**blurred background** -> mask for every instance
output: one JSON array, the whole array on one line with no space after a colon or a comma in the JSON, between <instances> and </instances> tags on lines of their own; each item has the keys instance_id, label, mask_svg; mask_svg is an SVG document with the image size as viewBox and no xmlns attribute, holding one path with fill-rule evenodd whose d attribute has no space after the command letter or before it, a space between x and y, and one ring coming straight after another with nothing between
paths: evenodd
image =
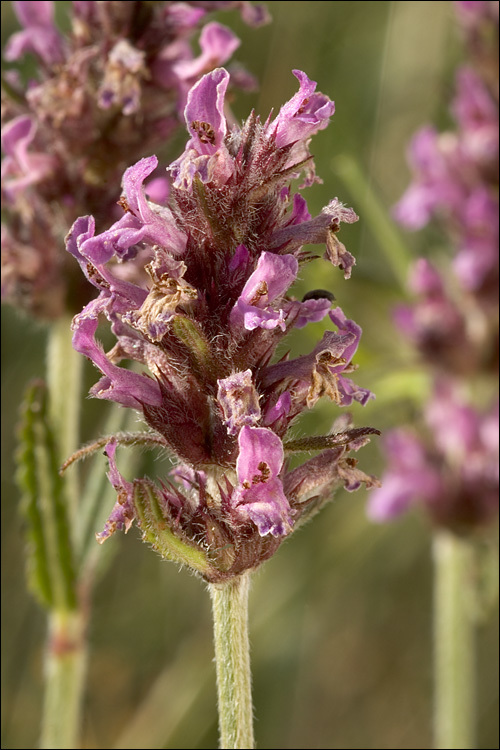
<instances>
[{"instance_id":1,"label":"blurred background","mask_svg":"<svg viewBox=\"0 0 500 750\"><path fill-rule=\"evenodd\" d=\"M376 400L352 410L356 426L371 425L383 431L412 420L425 391L425 378L391 322L391 308L405 296L373 218L363 213L368 188L374 191L387 216L410 180L404 152L414 131L430 120L442 128L450 124L447 107L453 90L453 69L464 53L452 2L267 2L273 23L256 30L244 25L236 11L213 16L236 31L242 42L234 57L259 79L258 93L236 93L232 107L239 121L253 108L265 118L272 107L276 111L298 88L291 69L302 69L337 105L331 126L313 139L312 150L322 182L304 192L313 216L334 196L356 209L361 221L343 228L339 237L358 261L350 280L321 259L307 267L293 292L298 296L315 287L331 289L346 314L364 328L355 382L376 392ZM295 535L254 576L249 609L257 746L263 748L431 748L432 696L432 570L430 526L418 509L392 525L373 525L365 518L367 493L340 491L324 511ZM162 561L131 532L106 542L111 559L94 592L82 748L213 748L217 746L216 698L209 597L201 580ZM37 747L41 710L45 616L25 587L22 531L14 473L15 432L22 393L31 377L44 375L45 329L4 306L2 310L2 633L2 748ZM498 612L495 608L478 628L478 748L498 748ZM412 257L447 251L436 229L406 235L394 230ZM303 418L303 430L320 434L329 430L339 409L322 402ZM358 455L363 471L381 475L384 462L376 439ZM292 351L309 351L323 333L322 323L297 332ZM93 437L103 404L87 401L83 440ZM17 26L9 2L2 2L3 40ZM141 471L160 477L169 467L145 456ZM89 366L86 372L88 388L96 381L96 371ZM172 158L182 150L182 139L170 146ZM128 449L123 449L120 465L126 466ZM364 177L355 185L357 168ZM56 3L62 18L65 3Z\"/></svg>"}]
</instances>

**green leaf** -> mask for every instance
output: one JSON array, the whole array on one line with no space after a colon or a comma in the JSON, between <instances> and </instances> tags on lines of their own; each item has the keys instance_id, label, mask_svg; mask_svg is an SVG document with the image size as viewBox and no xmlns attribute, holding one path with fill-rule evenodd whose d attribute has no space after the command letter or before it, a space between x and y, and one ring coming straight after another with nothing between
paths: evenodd
<instances>
[{"instance_id":1,"label":"green leaf","mask_svg":"<svg viewBox=\"0 0 500 750\"><path fill-rule=\"evenodd\" d=\"M76 607L75 573L63 481L58 471L58 453L53 431L49 423L47 389L43 381L36 381L29 386L22 409L22 418L19 433L19 447L17 455L17 481L22 493L21 508L26 524L26 533L28 545L27 558L28 585L43 607L59 609L72 609Z\"/></svg>"},{"instance_id":2,"label":"green leaf","mask_svg":"<svg viewBox=\"0 0 500 750\"><path fill-rule=\"evenodd\" d=\"M202 574L207 574L211 567L206 554L202 549L184 535L179 527L174 534L167 520L162 512L161 503L156 494L157 490L152 482L144 479L134 482L134 503L137 520L143 534L143 539L148 543L165 559L186 565Z\"/></svg>"},{"instance_id":3,"label":"green leaf","mask_svg":"<svg viewBox=\"0 0 500 750\"><path fill-rule=\"evenodd\" d=\"M191 365L198 373L202 377L209 375L216 369L213 360L208 343L198 323L191 319L183 315L175 315L171 323L172 329L176 336L183 342L190 352L191 358Z\"/></svg>"}]
</instances>

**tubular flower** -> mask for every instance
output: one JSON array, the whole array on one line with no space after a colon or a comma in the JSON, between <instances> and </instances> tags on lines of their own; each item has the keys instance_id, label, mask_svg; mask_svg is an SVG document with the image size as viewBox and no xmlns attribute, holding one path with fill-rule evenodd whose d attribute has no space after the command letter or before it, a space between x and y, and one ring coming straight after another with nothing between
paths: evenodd
<instances>
[{"instance_id":1,"label":"tubular flower","mask_svg":"<svg viewBox=\"0 0 500 750\"><path fill-rule=\"evenodd\" d=\"M208 11L238 9L246 21L255 26L269 20L264 9L246 2L74 2L68 5L70 31L65 35L55 25L53 1L19 1L12 4L22 30L13 34L5 47L5 59L13 64L29 53L37 62L36 76L26 84L17 68L6 71L2 103L2 147L5 155L2 165L2 195L6 221L6 245L2 247L2 299L41 318L50 320L79 309L87 297L64 252L64 235L79 215L92 213L101 232L115 212L124 167L164 144L180 126L189 88L205 73L229 60L241 42L230 29L214 21L206 22ZM242 69L233 83L252 86L252 77ZM194 54L191 41L199 33L200 55ZM155 178L155 191L168 189L168 181L162 176L162 189Z\"/></svg>"},{"instance_id":2,"label":"tubular flower","mask_svg":"<svg viewBox=\"0 0 500 750\"><path fill-rule=\"evenodd\" d=\"M154 204L146 195L144 182L157 166L156 156L144 158L125 172L121 204L126 213L107 230L96 235L93 217L78 218L67 238L67 248L100 294L73 319L74 348L93 361L102 374L91 395L139 410L151 431L142 435L145 443L153 436L178 462L170 481L156 485L148 479L124 480L116 467L115 452L120 436L109 440L110 479L119 498L99 541L136 521L146 539L164 556L188 564L210 581L223 580L254 567L274 553L283 539L332 496L333 489L342 484L351 490L378 482L361 471L347 454L365 444L373 428L349 429L349 419L342 421L343 428L327 436L291 441L285 437L296 416L325 395L344 407L355 401L364 404L373 395L345 376L350 373L362 330L332 305L330 293L300 301L287 294L302 264L312 256L301 248L305 244L335 244L341 222L354 222L357 215L334 199L317 218L311 218L301 195L291 198L289 182L303 171L312 176L308 146L310 136L327 126L335 106L325 95L315 93L315 84L298 70L299 91L277 115L263 123L253 112L243 126L230 128L223 113L230 74L221 67L204 76L188 93L185 111L189 139L182 155L169 167L172 183L168 205ZM276 348L290 330L328 317L336 330L327 331L311 354L272 361ZM117 343L106 353L95 335L101 318L108 319ZM349 275L355 259L344 249L324 256ZM290 472L287 457L301 451L320 451L319 455ZM142 370L131 371L119 365L122 360L134 360Z\"/></svg>"}]
</instances>

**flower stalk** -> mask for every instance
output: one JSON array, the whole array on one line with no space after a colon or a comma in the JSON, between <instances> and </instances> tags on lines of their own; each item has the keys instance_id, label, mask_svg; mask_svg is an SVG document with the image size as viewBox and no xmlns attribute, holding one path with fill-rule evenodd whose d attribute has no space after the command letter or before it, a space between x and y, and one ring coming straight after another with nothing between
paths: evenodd
<instances>
[{"instance_id":1,"label":"flower stalk","mask_svg":"<svg viewBox=\"0 0 500 750\"><path fill-rule=\"evenodd\" d=\"M474 617L472 603L473 546L469 540L448 532L436 533L434 541L435 589L434 614L435 688L434 747L438 750L469 750L474 747L475 701L475 672Z\"/></svg>"},{"instance_id":2,"label":"flower stalk","mask_svg":"<svg viewBox=\"0 0 500 750\"><path fill-rule=\"evenodd\" d=\"M239 748L254 749L253 718L248 628L248 598L251 573L247 572L221 584L209 584L213 615L215 655L217 677L220 738L220 748L225 749Z\"/></svg>"},{"instance_id":3,"label":"flower stalk","mask_svg":"<svg viewBox=\"0 0 500 750\"><path fill-rule=\"evenodd\" d=\"M45 657L45 691L42 718L40 746L42 750L72 748L78 748L88 648L85 632L86 628L86 617L81 599L76 591L74 608L69 609L53 606L48 610L48 632ZM55 448L60 462L75 450L79 442L80 415L83 360L77 356L71 345L71 338L68 334L70 325L68 316L64 315L51 323L47 348L47 365L48 415L54 430ZM77 521L79 490L78 471L67 472L63 480L69 534L74 540L69 543L74 553L75 533L78 527Z\"/></svg>"},{"instance_id":4,"label":"flower stalk","mask_svg":"<svg viewBox=\"0 0 500 750\"><path fill-rule=\"evenodd\" d=\"M46 656L45 673L45 695L43 711L41 740L40 747L44 750L62 750L77 747L81 721L82 698L85 679L87 652L85 638L85 618L81 611L56 611L51 612L49 616L49 638Z\"/></svg>"},{"instance_id":5,"label":"flower stalk","mask_svg":"<svg viewBox=\"0 0 500 750\"><path fill-rule=\"evenodd\" d=\"M61 463L78 448L80 437L80 413L82 390L82 377L84 360L76 354L72 346L70 333L71 316L63 315L52 323L49 329L47 349L47 381L50 419L57 439L57 448ZM73 530L77 527L70 521L76 520L78 496L78 471L73 471L66 475L65 482L70 525Z\"/></svg>"}]
</instances>

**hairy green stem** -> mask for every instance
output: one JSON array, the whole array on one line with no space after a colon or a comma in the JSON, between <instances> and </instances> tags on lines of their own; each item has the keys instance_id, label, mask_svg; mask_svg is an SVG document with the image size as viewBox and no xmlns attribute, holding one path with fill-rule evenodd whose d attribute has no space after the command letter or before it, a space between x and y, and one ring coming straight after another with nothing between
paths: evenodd
<instances>
[{"instance_id":1,"label":"hairy green stem","mask_svg":"<svg viewBox=\"0 0 500 750\"><path fill-rule=\"evenodd\" d=\"M209 585L213 612L215 656L217 675L219 720L220 732L220 746L223 750L234 749L242 749L251 750L254 746L250 664L248 630L248 599L250 576L248 572L226 582Z\"/></svg>"},{"instance_id":2,"label":"hairy green stem","mask_svg":"<svg viewBox=\"0 0 500 750\"><path fill-rule=\"evenodd\" d=\"M86 670L85 619L80 611L59 612L53 610L49 616L49 635L45 665L45 691L40 748L44 750L71 750L78 747L81 718L82 697Z\"/></svg>"},{"instance_id":3,"label":"hairy green stem","mask_svg":"<svg viewBox=\"0 0 500 750\"><path fill-rule=\"evenodd\" d=\"M434 545L435 583L434 624L435 701L434 730L435 734L434 747L438 750L470 750L474 747L475 703L475 667L474 620L472 604L473 550L471 543L448 532L443 531L436 534Z\"/></svg>"},{"instance_id":4,"label":"hairy green stem","mask_svg":"<svg viewBox=\"0 0 500 750\"><path fill-rule=\"evenodd\" d=\"M47 352L47 382L49 393L49 403L50 415L57 441L61 464L79 447L80 438L79 433L82 384L82 375L84 358L72 348L71 316L63 316L52 324L49 333ZM73 470L65 479L65 491L68 501L68 515L72 529L76 528L75 523L79 493L78 472Z\"/></svg>"}]
</instances>

